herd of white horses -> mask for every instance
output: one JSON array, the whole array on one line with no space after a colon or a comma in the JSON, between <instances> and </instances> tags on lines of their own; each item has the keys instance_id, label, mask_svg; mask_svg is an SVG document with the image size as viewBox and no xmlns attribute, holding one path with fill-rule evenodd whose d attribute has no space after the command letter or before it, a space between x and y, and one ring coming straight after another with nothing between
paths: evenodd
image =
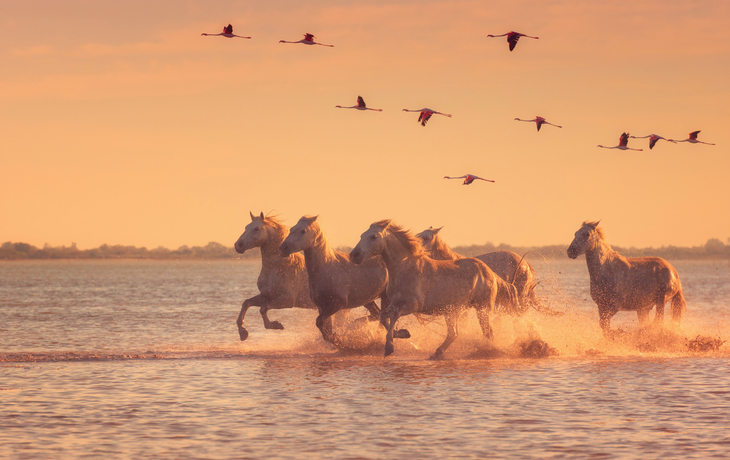
<instances>
[{"instance_id":1,"label":"herd of white horses","mask_svg":"<svg viewBox=\"0 0 730 460\"><path fill-rule=\"evenodd\" d=\"M340 310L364 306L369 312L368 321L379 321L386 330L385 357L394 352L393 338L410 338L409 330L395 328L399 318L411 314L444 316L447 328L446 338L431 357L440 358L457 337L459 316L467 309L474 308L485 338L490 341L494 336L489 317L496 308L513 315L523 315L530 306L537 307L535 271L525 259L512 251L497 251L470 258L454 253L439 237L439 229L430 228L416 235L389 220L376 221L363 233L354 249L348 254L333 248L323 233L316 217L304 216L290 229L276 217L251 214L251 222L233 246L239 254L258 246L261 253L261 270L257 283L259 294L244 301L237 322L240 339L245 341L249 334L244 325L244 317L249 307L258 306L266 329L283 329L283 324L268 319L269 309L305 308L318 310L316 324L325 340L337 346L343 345L333 328L332 316ZM686 308L679 277L670 263L658 257L627 258L610 249L597 222L583 222L566 252L571 259L585 253L590 277L590 293L598 308L600 325L606 335L609 331L610 319L619 311L636 311L641 325L648 323L650 310L656 306L655 323L663 323L665 303L670 302L673 321L678 325Z\"/></svg>"}]
</instances>

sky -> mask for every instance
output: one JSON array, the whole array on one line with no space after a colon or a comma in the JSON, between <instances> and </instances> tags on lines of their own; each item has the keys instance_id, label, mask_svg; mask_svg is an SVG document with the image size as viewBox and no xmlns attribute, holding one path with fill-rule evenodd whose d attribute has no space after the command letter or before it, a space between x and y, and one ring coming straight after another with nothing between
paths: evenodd
<instances>
[{"instance_id":1,"label":"sky","mask_svg":"<svg viewBox=\"0 0 730 460\"><path fill-rule=\"evenodd\" d=\"M726 126L730 111L730 3L723 1L475 1L441 0L387 1L81 1L0 1L0 241L92 248L104 244L175 248L216 242L232 245L250 221L249 212L277 215L292 227L302 215L315 215L334 246L354 246L371 222L387 218L415 231L443 226L442 236L451 246L487 243L521 245L569 244L582 221L600 219L609 243L619 246L697 246L711 238L730 239L730 133ZM660 142L650 151L647 139L631 139L628 145L643 152L599 149L596 145L615 146L622 131L638 136L654 134L679 140L700 129L700 139L717 145ZM418 114L401 111L426 107L454 115L450 118L434 115L425 128L417 123ZM505 38L486 38L513 30L540 38L522 38L511 53ZM201 36L201 32L219 33L228 23L251 40ZM442 177L468 173L497 181L466 185ZM307 32L335 48L277 43L298 40ZM358 95L380 112L335 109L335 105L354 106ZM514 117L533 119L538 115L564 128L517 122Z\"/></svg>"}]
</instances>

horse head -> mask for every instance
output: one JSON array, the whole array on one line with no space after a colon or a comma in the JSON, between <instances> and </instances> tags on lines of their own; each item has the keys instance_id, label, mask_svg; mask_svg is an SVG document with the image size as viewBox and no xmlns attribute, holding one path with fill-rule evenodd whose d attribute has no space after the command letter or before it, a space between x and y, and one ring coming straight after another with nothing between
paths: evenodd
<instances>
[{"instance_id":1,"label":"horse head","mask_svg":"<svg viewBox=\"0 0 730 460\"><path fill-rule=\"evenodd\" d=\"M390 220L383 220L372 224L361 236L360 240L355 247L350 253L350 259L353 263L358 264L369 258L379 255L385 250L385 231L390 223Z\"/></svg>"},{"instance_id":2,"label":"horse head","mask_svg":"<svg viewBox=\"0 0 730 460\"><path fill-rule=\"evenodd\" d=\"M319 227L316 221L318 216L303 216L297 223L297 224L290 229L289 234L280 245L279 250L282 256L287 257L292 254L309 248L313 245L319 233Z\"/></svg>"},{"instance_id":3,"label":"horse head","mask_svg":"<svg viewBox=\"0 0 730 460\"><path fill-rule=\"evenodd\" d=\"M443 227L435 229L431 226L430 228L421 232L416 235L421 241L424 248L426 252L431 253L433 249L439 232Z\"/></svg>"},{"instance_id":4,"label":"horse head","mask_svg":"<svg viewBox=\"0 0 730 460\"><path fill-rule=\"evenodd\" d=\"M582 224L581 228L576 231L575 236L567 251L568 257L574 259L592 249L593 249L601 238L601 234L598 225L601 221L593 222L587 222L587 221Z\"/></svg>"},{"instance_id":5,"label":"horse head","mask_svg":"<svg viewBox=\"0 0 730 460\"><path fill-rule=\"evenodd\" d=\"M244 232L234 244L234 248L238 253L242 254L247 250L256 247L260 247L265 244L268 238L268 233L263 212L261 212L260 216L255 216L250 212L252 222L246 226Z\"/></svg>"}]
</instances>

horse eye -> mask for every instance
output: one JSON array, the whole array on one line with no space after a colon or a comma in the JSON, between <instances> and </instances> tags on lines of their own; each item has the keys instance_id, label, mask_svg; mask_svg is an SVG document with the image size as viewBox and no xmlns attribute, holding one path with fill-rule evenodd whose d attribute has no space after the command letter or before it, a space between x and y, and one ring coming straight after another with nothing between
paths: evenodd
<instances>
[{"instance_id":1,"label":"horse eye","mask_svg":"<svg viewBox=\"0 0 730 460\"><path fill-rule=\"evenodd\" d=\"M372 240L374 240L378 237L375 235L371 235L370 238Z\"/></svg>"}]
</instances>

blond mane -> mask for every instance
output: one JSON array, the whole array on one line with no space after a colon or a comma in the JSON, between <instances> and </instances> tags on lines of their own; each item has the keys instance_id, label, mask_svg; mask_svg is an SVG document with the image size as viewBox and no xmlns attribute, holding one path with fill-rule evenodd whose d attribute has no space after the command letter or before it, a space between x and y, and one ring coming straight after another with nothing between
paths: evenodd
<instances>
[{"instance_id":1,"label":"blond mane","mask_svg":"<svg viewBox=\"0 0 730 460\"><path fill-rule=\"evenodd\" d=\"M406 230L401 226L396 224L390 223L390 219L385 221L381 221L375 224L387 223L385 228L405 247L415 256L427 255L425 250L421 242L420 238L416 237L413 233L408 230Z\"/></svg>"}]
</instances>

